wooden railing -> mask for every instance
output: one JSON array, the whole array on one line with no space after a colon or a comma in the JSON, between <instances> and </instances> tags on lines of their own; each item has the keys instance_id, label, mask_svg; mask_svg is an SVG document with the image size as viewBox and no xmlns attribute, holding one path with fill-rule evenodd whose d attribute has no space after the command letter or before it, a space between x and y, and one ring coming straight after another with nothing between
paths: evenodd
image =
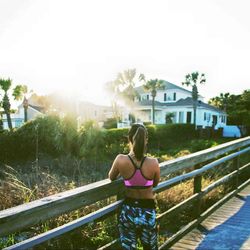
<instances>
[{"instance_id":1,"label":"wooden railing","mask_svg":"<svg viewBox=\"0 0 250 250\"><path fill-rule=\"evenodd\" d=\"M161 163L161 176L165 179L169 176L175 176L159 183L159 185L153 190L157 193L164 191L184 181L194 178L194 193L192 196L166 211L156 217L160 223L161 219L167 216L172 216L191 205L196 205L197 215L196 219L184 227L178 232L168 239L159 249L168 248L189 231L196 226L217 208L247 185L250 183L249 179L238 186L238 179L239 173L246 170L250 166L250 162L243 166L239 166L239 156L250 152L250 137L239 139L226 143L179 158ZM24 229L58 216L89 205L115 195L121 194L124 188L122 184L122 180L118 180L111 182L107 179L101 181L60 193L18 206L8 209L0 211L0 237L6 236L10 234ZM57 237L81 226L87 225L88 223L103 219L116 213L122 204L122 199L113 203L85 216L56 228L6 248L7 249L24 249L32 247L53 238ZM228 194L203 213L200 213L199 206L202 197L215 188L229 181L235 177L235 189ZM202 190L202 175L208 170L214 168L224 162L233 160L235 167L234 171L222 177ZM114 247L118 240L115 240L99 249L105 249Z\"/></svg>"}]
</instances>

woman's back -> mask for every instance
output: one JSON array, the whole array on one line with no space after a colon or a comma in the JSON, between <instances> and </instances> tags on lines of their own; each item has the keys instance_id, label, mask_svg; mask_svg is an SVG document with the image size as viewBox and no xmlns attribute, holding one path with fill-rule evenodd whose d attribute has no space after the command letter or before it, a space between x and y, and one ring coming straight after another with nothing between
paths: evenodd
<instances>
[{"instance_id":1,"label":"woman's back","mask_svg":"<svg viewBox=\"0 0 250 250\"><path fill-rule=\"evenodd\" d=\"M132 187L127 187L126 190L126 196L131 198L144 199L153 199L154 195L152 190L153 186L157 186L159 179L159 170L158 161L155 159L150 157L146 157L139 161L132 155L127 155L119 154L116 159L114 163L116 166L120 174L123 178L125 180L130 180L133 178L136 171L140 172L141 176L147 181L148 179L148 183L151 179L153 185L151 185L147 187L142 186L141 188L139 187L134 188ZM134 182L136 181L135 179Z\"/></svg>"}]
</instances>

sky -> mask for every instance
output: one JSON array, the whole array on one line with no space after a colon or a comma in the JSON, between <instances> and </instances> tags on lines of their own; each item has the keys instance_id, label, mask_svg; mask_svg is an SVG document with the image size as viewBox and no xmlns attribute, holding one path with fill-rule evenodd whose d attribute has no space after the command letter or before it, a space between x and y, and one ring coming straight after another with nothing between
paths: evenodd
<instances>
[{"instance_id":1,"label":"sky","mask_svg":"<svg viewBox=\"0 0 250 250\"><path fill-rule=\"evenodd\" d=\"M25 84L37 94L48 94L55 92L63 94L67 97L72 99L90 101L97 104L109 105L110 99L104 88L106 82L114 80L118 72L128 69L136 68L138 74L143 73L147 79L156 78L166 80L180 86L185 79L185 75L194 71L198 71L206 75L206 84L199 87L199 93L207 100L222 93L241 94L243 90L250 89L250 19L249 11L250 1L246 0L150 0L20 0L0 0L0 78L12 78L14 84Z\"/></svg>"}]
</instances>

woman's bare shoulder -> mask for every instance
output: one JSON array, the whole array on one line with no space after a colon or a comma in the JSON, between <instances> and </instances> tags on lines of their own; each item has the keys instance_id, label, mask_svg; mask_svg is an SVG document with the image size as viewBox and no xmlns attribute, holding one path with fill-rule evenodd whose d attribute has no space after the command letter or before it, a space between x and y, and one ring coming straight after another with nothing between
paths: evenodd
<instances>
[{"instance_id":1,"label":"woman's bare shoulder","mask_svg":"<svg viewBox=\"0 0 250 250\"><path fill-rule=\"evenodd\" d=\"M116 158L116 161L122 162L126 160L127 160L128 156L127 158L127 155L123 154L118 154Z\"/></svg>"},{"instance_id":2,"label":"woman's bare shoulder","mask_svg":"<svg viewBox=\"0 0 250 250\"><path fill-rule=\"evenodd\" d=\"M148 161L151 165L158 166L159 164L157 158L152 157L148 157L147 155L147 159Z\"/></svg>"}]
</instances>

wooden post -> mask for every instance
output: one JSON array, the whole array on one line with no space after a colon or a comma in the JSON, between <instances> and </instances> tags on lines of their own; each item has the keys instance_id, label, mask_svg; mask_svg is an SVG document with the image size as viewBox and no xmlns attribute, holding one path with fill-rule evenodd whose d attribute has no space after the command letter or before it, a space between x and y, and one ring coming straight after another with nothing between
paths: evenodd
<instances>
[{"instance_id":1,"label":"wooden post","mask_svg":"<svg viewBox=\"0 0 250 250\"><path fill-rule=\"evenodd\" d=\"M202 189L202 175L199 175L194 178L194 187L193 191L194 195L196 193L200 193ZM194 214L195 218L200 216L201 212L201 198L199 198L197 202L194 203ZM202 166L198 165L194 167L196 168L194 169L198 169Z\"/></svg>"}]
</instances>

